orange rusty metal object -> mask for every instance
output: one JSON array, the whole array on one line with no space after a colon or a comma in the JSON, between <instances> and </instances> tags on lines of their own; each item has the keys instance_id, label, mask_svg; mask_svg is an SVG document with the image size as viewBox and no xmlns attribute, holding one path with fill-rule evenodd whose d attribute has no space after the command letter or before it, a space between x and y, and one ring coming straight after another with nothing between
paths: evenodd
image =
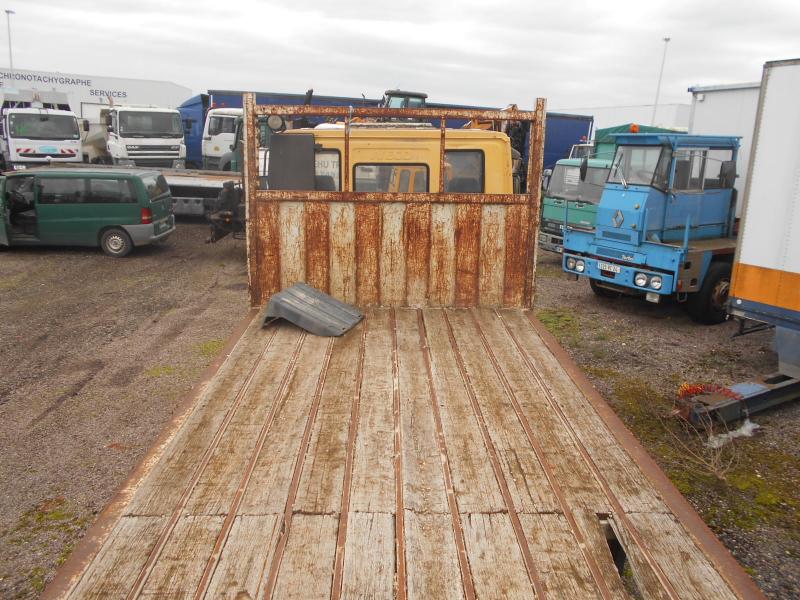
<instances>
[{"instance_id":1,"label":"orange rusty metal object","mask_svg":"<svg viewBox=\"0 0 800 600\"><path fill-rule=\"evenodd\" d=\"M298 106L256 105L254 94L245 94L244 165L247 206L248 263L251 305L261 305L284 286L302 280L343 301L363 306L476 306L531 307L533 300L544 136L545 100L537 99L535 111L444 109L393 109L366 107ZM352 192L350 122L365 119L436 119L440 124L438 192L424 193ZM258 115L339 117L345 123L341 191L259 190L256 119ZM455 118L485 121L528 121L531 127L527 194L445 193L445 164L446 120ZM281 219L288 213L302 215L288 226Z\"/></svg>"}]
</instances>

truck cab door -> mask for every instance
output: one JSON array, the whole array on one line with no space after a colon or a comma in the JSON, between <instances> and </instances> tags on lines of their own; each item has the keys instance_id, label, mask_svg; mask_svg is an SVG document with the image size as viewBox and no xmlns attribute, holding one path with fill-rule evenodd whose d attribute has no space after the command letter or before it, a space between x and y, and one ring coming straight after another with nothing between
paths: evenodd
<instances>
[{"instance_id":1,"label":"truck cab door","mask_svg":"<svg viewBox=\"0 0 800 600\"><path fill-rule=\"evenodd\" d=\"M8 246L9 244L7 225L8 221L8 216L7 203L5 197L5 186L6 178L0 175L0 245Z\"/></svg>"}]
</instances>

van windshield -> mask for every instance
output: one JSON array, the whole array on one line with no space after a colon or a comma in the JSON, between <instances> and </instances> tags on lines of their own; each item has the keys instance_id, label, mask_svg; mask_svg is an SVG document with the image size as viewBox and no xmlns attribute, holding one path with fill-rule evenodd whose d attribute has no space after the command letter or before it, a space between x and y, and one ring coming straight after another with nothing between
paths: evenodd
<instances>
[{"instance_id":1,"label":"van windshield","mask_svg":"<svg viewBox=\"0 0 800 600\"><path fill-rule=\"evenodd\" d=\"M49 140L72 140L79 139L80 135L76 118L69 115L53 115L45 113L11 113L9 117L10 137L19 138Z\"/></svg>"},{"instance_id":2,"label":"van windshield","mask_svg":"<svg viewBox=\"0 0 800 600\"><path fill-rule=\"evenodd\" d=\"M558 165L557 163L550 178L548 189L548 196L561 199L583 201L598 204L609 172L609 168L595 167L588 167L585 181L580 181L580 170L578 166Z\"/></svg>"},{"instance_id":3,"label":"van windshield","mask_svg":"<svg viewBox=\"0 0 800 600\"><path fill-rule=\"evenodd\" d=\"M134 111L125 110L119 112L119 131L121 135L133 137L159 137L176 138L183 137L182 125L179 113Z\"/></svg>"}]
</instances>

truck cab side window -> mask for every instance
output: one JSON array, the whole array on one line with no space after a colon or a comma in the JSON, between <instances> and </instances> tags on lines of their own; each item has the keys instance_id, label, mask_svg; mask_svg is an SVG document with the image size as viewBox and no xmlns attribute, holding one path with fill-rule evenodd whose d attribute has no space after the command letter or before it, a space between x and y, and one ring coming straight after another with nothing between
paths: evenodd
<instances>
[{"instance_id":1,"label":"truck cab side window","mask_svg":"<svg viewBox=\"0 0 800 600\"><path fill-rule=\"evenodd\" d=\"M701 191L703 188L703 175L705 168L705 150L678 150L675 154L676 163L675 168L675 174L673 182L673 189L680 191Z\"/></svg>"},{"instance_id":2,"label":"truck cab side window","mask_svg":"<svg viewBox=\"0 0 800 600\"><path fill-rule=\"evenodd\" d=\"M444 191L458 193L482 193L484 189L484 156L482 151L476 150L452 150L445 152L445 178Z\"/></svg>"}]
</instances>

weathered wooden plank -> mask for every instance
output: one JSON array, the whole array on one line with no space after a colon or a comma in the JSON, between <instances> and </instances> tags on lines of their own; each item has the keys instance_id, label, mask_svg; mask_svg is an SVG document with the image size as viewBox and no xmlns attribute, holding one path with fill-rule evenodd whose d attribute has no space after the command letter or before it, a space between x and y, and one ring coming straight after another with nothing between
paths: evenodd
<instances>
[{"instance_id":1,"label":"weathered wooden plank","mask_svg":"<svg viewBox=\"0 0 800 600\"><path fill-rule=\"evenodd\" d=\"M356 303L356 254L355 231L355 206L351 203L330 203L330 291L331 295L347 303Z\"/></svg>"},{"instance_id":2,"label":"weathered wooden plank","mask_svg":"<svg viewBox=\"0 0 800 600\"><path fill-rule=\"evenodd\" d=\"M626 512L665 512L667 509L644 474L616 440L592 406L545 345L522 312L510 310L500 312L504 320L521 344L525 353L540 373L545 386L556 399L577 439L586 449L597 469L608 482L612 491Z\"/></svg>"},{"instance_id":3,"label":"weathered wooden plank","mask_svg":"<svg viewBox=\"0 0 800 600\"><path fill-rule=\"evenodd\" d=\"M103 600L113 598L125 598L129 589L156 543L160 531L166 521L164 517L140 516L136 517L121 517L97 555L87 568L78 584L69 597L79 599L94 599Z\"/></svg>"},{"instance_id":4,"label":"weathered wooden plank","mask_svg":"<svg viewBox=\"0 0 800 600\"><path fill-rule=\"evenodd\" d=\"M394 594L395 566L395 547L394 518L391 514L354 512L350 513L346 543L342 598L392 598Z\"/></svg>"},{"instance_id":5,"label":"weathered wooden plank","mask_svg":"<svg viewBox=\"0 0 800 600\"><path fill-rule=\"evenodd\" d=\"M382 210L380 206L370 205L360 205L355 207L355 240L356 262L356 303L360 306L368 306L380 304L380 265L379 261L382 233Z\"/></svg>"},{"instance_id":6,"label":"weathered wooden plank","mask_svg":"<svg viewBox=\"0 0 800 600\"><path fill-rule=\"evenodd\" d=\"M320 402L319 410L309 446L308 455L300 481L294 508L298 512L318 514L322 513L331 514L340 511L351 406L356 387L360 343L364 326L362 322L335 342Z\"/></svg>"},{"instance_id":7,"label":"weathered wooden plank","mask_svg":"<svg viewBox=\"0 0 800 600\"><path fill-rule=\"evenodd\" d=\"M497 454L517 511L522 512L556 512L560 507L551 488L546 475L520 423L510 399L488 360L471 314L465 310L448 310L447 315L452 327L455 340Z\"/></svg>"},{"instance_id":8,"label":"weathered wooden plank","mask_svg":"<svg viewBox=\"0 0 800 600\"><path fill-rule=\"evenodd\" d=\"M404 239L406 262L406 305L414 307L427 305L428 296L428 281L430 269L431 245L431 205L408 205L405 210Z\"/></svg>"},{"instance_id":9,"label":"weathered wooden plank","mask_svg":"<svg viewBox=\"0 0 800 600\"><path fill-rule=\"evenodd\" d=\"M278 224L280 240L280 290L299 282L306 281L305 238L306 232L304 215L306 204L297 202L280 203L278 215Z\"/></svg>"},{"instance_id":10,"label":"weathered wooden plank","mask_svg":"<svg viewBox=\"0 0 800 600\"><path fill-rule=\"evenodd\" d=\"M508 206L506 210L505 227L505 272L503 297L505 306L524 307L528 249L529 221L528 216L529 206Z\"/></svg>"},{"instance_id":11,"label":"weathered wooden plank","mask_svg":"<svg viewBox=\"0 0 800 600\"><path fill-rule=\"evenodd\" d=\"M433 204L431 208L431 239L429 289L429 306L452 306L455 300L456 263L455 252L455 205L449 205Z\"/></svg>"},{"instance_id":12,"label":"weathered wooden plank","mask_svg":"<svg viewBox=\"0 0 800 600\"><path fill-rule=\"evenodd\" d=\"M575 538L566 519L561 514L525 514L520 517L535 562L549 593L554 598L563 598L586 599L602 597L587 565L579 544ZM593 536L589 550L602 555L605 559L602 563L604 579L611 589L612 597L623 599L627 597L613 563L607 546L604 539Z\"/></svg>"},{"instance_id":13,"label":"weathered wooden plank","mask_svg":"<svg viewBox=\"0 0 800 600\"><path fill-rule=\"evenodd\" d=\"M188 599L192 598L212 550L217 534L223 523L223 517L201 517L187 516L178 521L172 535L163 550L150 575L146 581L139 597Z\"/></svg>"},{"instance_id":14,"label":"weathered wooden plank","mask_svg":"<svg viewBox=\"0 0 800 600\"><path fill-rule=\"evenodd\" d=\"M500 512L506 509L492 469L489 457L471 407L449 343L447 331L443 318L443 311L438 309L424 309L426 336L433 364L433 384L440 403L443 429L451 465L454 486L460 513Z\"/></svg>"},{"instance_id":15,"label":"weathered wooden plank","mask_svg":"<svg viewBox=\"0 0 800 600\"><path fill-rule=\"evenodd\" d=\"M358 431L353 473L353 480L350 510L354 512L377 512L392 513L395 509L395 488L393 463L394 441L392 371L392 339L389 309L375 309L368 312L369 326L366 338L365 358L363 371Z\"/></svg>"},{"instance_id":16,"label":"weathered wooden plank","mask_svg":"<svg viewBox=\"0 0 800 600\"><path fill-rule=\"evenodd\" d=\"M309 515L299 514L294 517L292 527L281 565L273 598L285 600L302 600L325 599L330 598L336 539L337 518L330 515Z\"/></svg>"},{"instance_id":17,"label":"weathered wooden plank","mask_svg":"<svg viewBox=\"0 0 800 600\"><path fill-rule=\"evenodd\" d=\"M316 203L310 202L305 205L305 232L306 282L310 285L327 293L330 291L330 243L329 236L330 222L329 203Z\"/></svg>"},{"instance_id":18,"label":"weathered wooden plank","mask_svg":"<svg viewBox=\"0 0 800 600\"><path fill-rule=\"evenodd\" d=\"M558 415L550 406L538 381L531 375L497 313L489 309L477 309L472 312L481 329L475 332L476 338L482 333L496 358L501 371L519 404L526 422L543 453L542 460L547 463L570 506L592 509L597 513L611 513L611 508L589 467L583 459L570 434L565 429Z\"/></svg>"},{"instance_id":19,"label":"weathered wooden plank","mask_svg":"<svg viewBox=\"0 0 800 600\"><path fill-rule=\"evenodd\" d=\"M400 397L403 410L401 412L403 427L403 474L405 507L418 512L435 513L446 513L448 508L439 449L437 444L435 423L430 406L430 391L425 362L419 343L419 330L416 310L397 310L396 314Z\"/></svg>"},{"instance_id":20,"label":"weathered wooden plank","mask_svg":"<svg viewBox=\"0 0 800 600\"><path fill-rule=\"evenodd\" d=\"M661 513L632 513L627 516L641 534L652 556L669 576L672 585L681 599L732 599L737 597L719 573L693 541L692 537L676 519L673 515ZM629 554L635 574L644 570L641 566L642 560L636 553L629 550ZM622 529L618 528L623 544L630 550L632 545Z\"/></svg>"},{"instance_id":21,"label":"weathered wooden plank","mask_svg":"<svg viewBox=\"0 0 800 600\"><path fill-rule=\"evenodd\" d=\"M249 371L254 368L260 369L262 364L258 359L273 333L261 329L255 319L224 364L219 373L211 382L182 427L166 447L163 454L153 467L146 480L142 482L125 510L128 515L163 515L171 511L185 490L202 457L243 387ZM265 357L272 357L271 345Z\"/></svg>"},{"instance_id":22,"label":"weathered wooden plank","mask_svg":"<svg viewBox=\"0 0 800 600\"><path fill-rule=\"evenodd\" d=\"M406 260L403 228L404 222L405 205L401 203L387 203L382 206L382 229L380 255L380 304L384 306L401 306L405 304L406 293Z\"/></svg>"},{"instance_id":23,"label":"weathered wooden plank","mask_svg":"<svg viewBox=\"0 0 800 600\"><path fill-rule=\"evenodd\" d=\"M477 205L462 205L456 207L455 232L455 260L456 264L455 287L455 306L476 306L479 302L479 261L481 234L481 221L482 207Z\"/></svg>"},{"instance_id":24,"label":"weathered wooden plank","mask_svg":"<svg viewBox=\"0 0 800 600\"><path fill-rule=\"evenodd\" d=\"M263 516L238 516L234 522L220 559L205 596L210 599L224 598L230 600L241 600L245 598L257 598L259 594L259 585L262 580L265 569L271 560L277 536L279 532L280 519L278 515L267 515Z\"/></svg>"},{"instance_id":25,"label":"weathered wooden plank","mask_svg":"<svg viewBox=\"0 0 800 600\"><path fill-rule=\"evenodd\" d=\"M328 347L328 338L309 336L304 343L297 361L298 366L289 382L283 402L279 406L263 447L254 466L250 484L245 492L238 514L258 515L280 513L284 511L294 464L298 457L299 445Z\"/></svg>"},{"instance_id":26,"label":"weathered wooden plank","mask_svg":"<svg viewBox=\"0 0 800 600\"><path fill-rule=\"evenodd\" d=\"M424 514L406 510L405 524L408 561L408 596L409 600L436 598L457 600L464 597L450 515L439 514Z\"/></svg>"},{"instance_id":27,"label":"weathered wooden plank","mask_svg":"<svg viewBox=\"0 0 800 600\"><path fill-rule=\"evenodd\" d=\"M534 592L530 581L527 576L524 562L507 514L497 513L487 514L474 513L462 515L468 557L476 592L477 598L506 598L521 599L534 597Z\"/></svg>"},{"instance_id":28,"label":"weathered wooden plank","mask_svg":"<svg viewBox=\"0 0 800 600\"><path fill-rule=\"evenodd\" d=\"M482 206L482 215L479 262L479 305L484 306L493 306L498 307L503 304L504 294L505 250L505 229L506 207L496 205Z\"/></svg>"}]
</instances>

